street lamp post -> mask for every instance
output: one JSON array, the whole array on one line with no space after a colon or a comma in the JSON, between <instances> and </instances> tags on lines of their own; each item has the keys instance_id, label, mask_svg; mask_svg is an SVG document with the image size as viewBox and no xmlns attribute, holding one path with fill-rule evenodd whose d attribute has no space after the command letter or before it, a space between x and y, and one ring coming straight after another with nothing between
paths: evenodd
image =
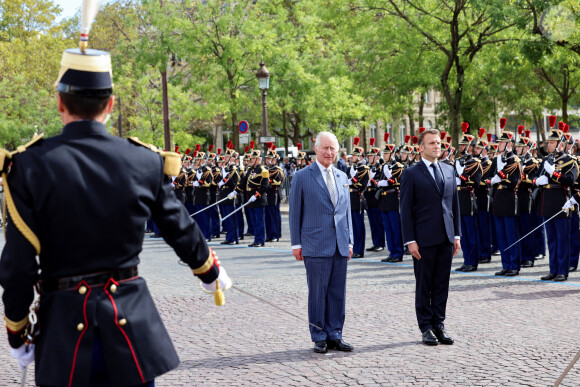
<instances>
[{"instance_id":1,"label":"street lamp post","mask_svg":"<svg viewBox=\"0 0 580 387\"><path fill-rule=\"evenodd\" d=\"M259 88L262 92L262 136L266 137L268 132L267 101L267 92L269 88L269 81L270 73L267 69L263 60L260 63L260 67L256 75L258 79L259 83ZM263 145L266 147L266 144Z\"/></svg>"}]
</instances>

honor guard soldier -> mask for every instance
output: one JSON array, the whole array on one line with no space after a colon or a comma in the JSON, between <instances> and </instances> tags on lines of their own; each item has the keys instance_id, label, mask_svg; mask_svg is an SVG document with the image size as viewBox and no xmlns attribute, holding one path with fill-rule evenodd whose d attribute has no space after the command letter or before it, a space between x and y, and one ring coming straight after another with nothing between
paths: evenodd
<instances>
[{"instance_id":1,"label":"honor guard soldier","mask_svg":"<svg viewBox=\"0 0 580 387\"><path fill-rule=\"evenodd\" d=\"M177 198L181 203L185 205L185 188L187 181L187 171L186 162L187 158L192 159L189 155L191 151L188 147L182 159L182 166L180 171L178 175L173 180L173 189L175 194Z\"/></svg>"},{"instance_id":2,"label":"honor guard soldier","mask_svg":"<svg viewBox=\"0 0 580 387\"><path fill-rule=\"evenodd\" d=\"M573 272L577 270L580 253L580 235L579 231L580 225L579 226L580 221L578 212L579 208L577 205L570 209L570 221L571 225L570 230L571 231L570 238L570 266L569 271ZM563 132L566 139L566 144L565 153L569 154L575 161L577 165L579 161L577 156L570 153L574 143L573 138L569 132L570 125L564 124ZM572 196L580 192L580 169L579 171L578 176L574 184L570 189Z\"/></svg>"},{"instance_id":3,"label":"honor guard soldier","mask_svg":"<svg viewBox=\"0 0 580 387\"><path fill-rule=\"evenodd\" d=\"M553 128L548 139L548 155L542 160L542 171L534 183L540 190L538 195L540 216L546 221L559 212L570 197L569 188L573 186L578 176L578 168L574 159L564 152L566 138L561 130ZM569 253L570 221L568 213L563 213L545 224L548 243L550 273L540 278L544 280L564 281L568 278L570 257ZM550 126L556 117L550 116Z\"/></svg>"},{"instance_id":4,"label":"honor guard soldier","mask_svg":"<svg viewBox=\"0 0 580 387\"><path fill-rule=\"evenodd\" d=\"M217 201L218 185L222 178L221 169L216 165L218 155L222 153L220 148L217 154L213 152L214 145L209 145L208 162L208 166L212 172L212 182L209 189L210 196L209 205L215 204ZM218 206L213 206L207 210L210 220L211 234L212 238L220 238L220 220Z\"/></svg>"},{"instance_id":5,"label":"honor guard soldier","mask_svg":"<svg viewBox=\"0 0 580 387\"><path fill-rule=\"evenodd\" d=\"M480 162L469 153L469 149L470 145L474 139L474 135L466 134L470 124L463 122L462 127L463 136L459 143L458 156L455 161L456 181L457 186L461 219L461 227L462 245L464 264L454 270L467 272L476 271L478 266L477 229L477 224L476 220L477 212L477 205L474 190L480 183L482 175L482 170ZM480 137L484 134L480 132Z\"/></svg>"},{"instance_id":6,"label":"honor guard soldier","mask_svg":"<svg viewBox=\"0 0 580 387\"><path fill-rule=\"evenodd\" d=\"M486 129L480 128L479 133L479 139L476 144L473 151L473 155L480 163L482 170L482 177L478 185L474 187L474 192L476 197L477 211L477 229L478 263L487 263L491 262L491 245L492 243L491 232L490 201L489 194L489 187L486 182L493 177L495 172L492 167L492 162L489 158L487 153L488 147L488 142L491 141L492 133L487 134L488 141L483 140L483 135Z\"/></svg>"},{"instance_id":7,"label":"honor guard soldier","mask_svg":"<svg viewBox=\"0 0 580 387\"><path fill-rule=\"evenodd\" d=\"M192 184L194 188L193 196L194 195L193 206L194 213L199 212L194 218L208 242L211 241L211 223L208 211L204 210L209 204L210 198L210 187L212 183L212 173L211 168L206 165L206 157L204 152L197 152L196 160L198 167L193 178Z\"/></svg>"},{"instance_id":8,"label":"honor guard soldier","mask_svg":"<svg viewBox=\"0 0 580 387\"><path fill-rule=\"evenodd\" d=\"M241 202L241 206L248 201L248 194L246 189L247 179L247 175L251 168L250 162L252 153L254 146L254 141L250 141L250 145L245 147L245 152L243 160L243 165L244 167L243 172L241 175L240 182L238 183ZM243 209L247 224L247 232L239 239L243 239L243 236L254 236L254 225L252 216L250 214L250 210L247 206Z\"/></svg>"},{"instance_id":9,"label":"honor guard soldier","mask_svg":"<svg viewBox=\"0 0 580 387\"><path fill-rule=\"evenodd\" d=\"M410 135L405 135L405 139L404 144L400 149L400 153L399 160L405 167L406 168L410 162L410 155L412 151L412 146L410 145L411 137Z\"/></svg>"},{"instance_id":10,"label":"honor guard soldier","mask_svg":"<svg viewBox=\"0 0 580 387\"><path fill-rule=\"evenodd\" d=\"M495 163L494 161L498 151L499 144L492 142L493 136L490 134L488 134L488 143L487 150L489 159L492 160L491 176L485 180L486 184L488 185L489 203L490 224L491 228L491 246L492 256L500 255L500 252L497 248L497 239L495 225L495 219L493 213L493 206L492 208L493 200L493 190L489 183L491 179L495 174ZM501 127L501 119L500 121L500 126L503 131L503 127Z\"/></svg>"},{"instance_id":11,"label":"honor guard soldier","mask_svg":"<svg viewBox=\"0 0 580 387\"><path fill-rule=\"evenodd\" d=\"M197 157L197 155L200 150L200 145L196 144L195 152L193 150L193 163L192 167L188 170L187 175L187 180L185 190L185 205L188 212L191 216L195 212L193 203L194 199L194 189L193 182L196 176L196 172L200 165L200 161Z\"/></svg>"},{"instance_id":12,"label":"honor guard soldier","mask_svg":"<svg viewBox=\"0 0 580 387\"><path fill-rule=\"evenodd\" d=\"M220 199L229 198L221 204L222 208L222 216L225 218L234 211L237 194L236 188L240 179L239 171L235 165L235 152L232 144L228 144L224 157L224 164L222 167L222 180L218 183ZM231 245L237 245L239 242L239 234L237 228L238 225L235 218L237 213L233 216L228 218L223 221L223 225L226 233L225 240L220 244Z\"/></svg>"},{"instance_id":13,"label":"honor guard soldier","mask_svg":"<svg viewBox=\"0 0 580 387\"><path fill-rule=\"evenodd\" d=\"M506 248L518 239L517 226L517 219L516 219L518 208L516 191L517 185L521 179L521 167L519 158L512 152L512 143L513 133L503 130L498 140L499 144L498 149L499 153L493 161L493 167L496 173L489 183L493 188L493 214L496 228L497 246L501 254L502 270L494 274L500 276L514 276L519 274L520 265L518 248L517 244L508 249ZM505 123L499 125L505 128Z\"/></svg>"},{"instance_id":14,"label":"honor guard soldier","mask_svg":"<svg viewBox=\"0 0 580 387\"><path fill-rule=\"evenodd\" d=\"M530 215L532 222L532 229L536 229L535 230L531 237L534 249L534 260L543 259L546 253L546 242L545 227L538 227L543 223L543 219L539 214L539 203L537 199L534 199L534 193L536 190L536 186L532 190L532 210ZM533 175L529 174L532 181L538 177L542 167L542 162L541 158L537 158L537 144L533 141L530 148L530 153L537 167L534 171Z\"/></svg>"},{"instance_id":15,"label":"honor guard soldier","mask_svg":"<svg viewBox=\"0 0 580 387\"><path fill-rule=\"evenodd\" d=\"M451 165L451 162L449 161L450 145L447 141L446 143L446 137L447 133L446 132L442 132L440 133L441 143L441 155L438 160L439 161L446 164Z\"/></svg>"},{"instance_id":16,"label":"honor guard soldier","mask_svg":"<svg viewBox=\"0 0 580 387\"><path fill-rule=\"evenodd\" d=\"M360 142L360 137L354 137L353 164L349 170L349 185L353 231L354 242L352 258L360 258L364 257L364 250L366 234L364 219L364 211L366 207L364 196L364 192L367 187L369 179L369 167L361 163L364 157L364 149L358 146Z\"/></svg>"},{"instance_id":17,"label":"honor guard soldier","mask_svg":"<svg viewBox=\"0 0 580 387\"><path fill-rule=\"evenodd\" d=\"M302 169L306 166L306 153L301 151L302 147L302 143L298 143L297 146L298 150L298 154L296 158L296 172Z\"/></svg>"},{"instance_id":18,"label":"honor guard soldier","mask_svg":"<svg viewBox=\"0 0 580 387\"><path fill-rule=\"evenodd\" d=\"M388 257L381 260L383 262L401 262L403 259L403 247L400 220L399 205L399 193L400 179L404 166L395 160L394 153L396 146L389 143L390 134L385 132L384 137L385 146L383 152L384 163L379 174L377 186L379 187L377 194L379 198L379 206L383 227L385 231L386 240L389 251Z\"/></svg>"},{"instance_id":19,"label":"honor guard soldier","mask_svg":"<svg viewBox=\"0 0 580 387\"><path fill-rule=\"evenodd\" d=\"M418 141L418 137L413 135L412 139L413 147L412 146L411 158L408 166L411 166L421 161L421 155L419 150ZM425 129L426 128L420 127L419 129L419 133L422 133Z\"/></svg>"},{"instance_id":20,"label":"honor guard soldier","mask_svg":"<svg viewBox=\"0 0 580 387\"><path fill-rule=\"evenodd\" d=\"M519 207L518 222L518 232L520 236L527 235L532 229L532 220L531 216L532 210L532 205L531 194L534 187L533 180L538 177L539 170L539 164L531 156L529 152L530 147L529 130L524 134L524 126L520 125L518 129L519 138L515 145L516 155L520 160L523 171L522 179L518 185L517 190L518 203ZM525 241L519 245L521 267L534 267L534 244L529 241Z\"/></svg>"},{"instance_id":21,"label":"honor guard soldier","mask_svg":"<svg viewBox=\"0 0 580 387\"><path fill-rule=\"evenodd\" d=\"M265 210L266 242L277 242L279 233L278 227L279 197L280 186L284 181L284 173L281 167L277 166L277 160L275 146L273 143L268 143L268 150L265 159L265 166L268 170L269 174L269 187L267 191L267 205Z\"/></svg>"},{"instance_id":22,"label":"honor guard soldier","mask_svg":"<svg viewBox=\"0 0 580 387\"><path fill-rule=\"evenodd\" d=\"M180 156L172 152L163 152L134 138L128 140L109 134L104 123L114 104L111 62L109 53L83 48L64 51L56 84L59 111L64 127L61 134L47 139L36 138L13 152L3 151L1 169L5 184L8 213L5 244L0 261L0 281L9 343L22 368L35 359L35 385L68 386L109 385L152 386L156 377L177 367L179 360L144 280L139 275L138 264L144 236L143 223L150 216L162 231L166 241L208 289L216 289L216 280L224 290L231 282L198 228L174 195L169 177L180 174ZM32 306L35 287L41 296Z\"/></svg>"},{"instance_id":23,"label":"honor guard soldier","mask_svg":"<svg viewBox=\"0 0 580 387\"><path fill-rule=\"evenodd\" d=\"M246 191L249 204L247 205L254 228L254 242L248 245L250 247L263 247L265 242L265 208L267 204L267 192L269 188L269 170L261 164L261 151L253 148L251 156L249 168L246 178Z\"/></svg>"},{"instance_id":24,"label":"honor guard soldier","mask_svg":"<svg viewBox=\"0 0 580 387\"><path fill-rule=\"evenodd\" d=\"M366 190L364 193L365 199L367 206L367 214L371 231L371 234L373 246L365 250L377 252L383 251L385 246L385 234L382 222L378 198L376 195L378 188L377 184L379 180L381 169L379 161L381 152L379 148L375 147L375 138L371 138L370 141L371 148L370 148L367 156L368 160L369 174L369 179Z\"/></svg>"}]
</instances>

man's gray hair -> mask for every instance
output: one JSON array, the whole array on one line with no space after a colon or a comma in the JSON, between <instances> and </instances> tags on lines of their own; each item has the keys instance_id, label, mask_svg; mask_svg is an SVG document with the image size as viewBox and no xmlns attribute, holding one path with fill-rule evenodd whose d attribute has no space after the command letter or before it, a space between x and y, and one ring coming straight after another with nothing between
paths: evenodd
<instances>
[{"instance_id":1,"label":"man's gray hair","mask_svg":"<svg viewBox=\"0 0 580 387\"><path fill-rule=\"evenodd\" d=\"M317 148L319 148L321 140L322 137L326 136L331 138L335 144L334 148L337 152L339 149L339 145L337 137L332 133L327 131L321 131L323 132L319 132L316 138L314 146Z\"/></svg>"}]
</instances>

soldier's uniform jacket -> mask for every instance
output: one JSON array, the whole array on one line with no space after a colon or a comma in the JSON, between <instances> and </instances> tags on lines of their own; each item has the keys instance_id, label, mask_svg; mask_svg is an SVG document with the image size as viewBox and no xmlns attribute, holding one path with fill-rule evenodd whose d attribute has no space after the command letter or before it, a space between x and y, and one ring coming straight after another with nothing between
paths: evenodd
<instances>
[{"instance_id":1,"label":"soldier's uniform jacket","mask_svg":"<svg viewBox=\"0 0 580 387\"><path fill-rule=\"evenodd\" d=\"M267 206L276 206L280 199L280 194L279 189L281 185L284 181L285 177L284 173L281 167L277 165L271 165L269 169L269 187L267 193Z\"/></svg>"},{"instance_id":2,"label":"soldier's uniform jacket","mask_svg":"<svg viewBox=\"0 0 580 387\"><path fill-rule=\"evenodd\" d=\"M460 175L456 172L457 177L461 180L461 184L457 185L460 211L461 216L474 216L477 212L477 204L474 189L480 185L483 172L480 162L469 154L466 155L456 160L455 164L463 163L464 167L463 173Z\"/></svg>"},{"instance_id":3,"label":"soldier's uniform jacket","mask_svg":"<svg viewBox=\"0 0 580 387\"><path fill-rule=\"evenodd\" d=\"M197 181L200 185L194 188L194 199L193 201L195 205L202 205L207 206L210 201L210 188L213 181L213 176L211 168L206 165L199 167L196 173L193 177L193 182ZM199 178L197 173L201 168L201 175Z\"/></svg>"},{"instance_id":4,"label":"soldier's uniform jacket","mask_svg":"<svg viewBox=\"0 0 580 387\"><path fill-rule=\"evenodd\" d=\"M0 284L4 287L3 298L10 345L16 348L22 344L21 334L33 299L33 287L38 280L41 293L38 321L39 334L36 340L36 383L40 385L62 385L86 386L90 375L93 350L93 336L97 327L101 338L109 350L106 354L108 369L114 385L139 385L178 366L179 360L161 320L144 279L138 276L137 269L144 236L144 223L151 217L180 258L207 284L217 278L219 268L199 229L172 191L170 179L164 177L164 160L159 154L137 143L108 134L105 125L94 121L76 121L65 126L61 135L38 141L21 153L15 153L7 181L18 213L38 239L40 247L36 248L13 223L19 217L11 210L6 230L6 242L0 261Z\"/></svg>"},{"instance_id":5,"label":"soldier's uniform jacket","mask_svg":"<svg viewBox=\"0 0 580 387\"><path fill-rule=\"evenodd\" d=\"M175 194L179 201L183 203L185 200L185 187L187 183L187 170L184 168L182 168L180 173L179 174L173 181L173 189Z\"/></svg>"},{"instance_id":6,"label":"soldier's uniform jacket","mask_svg":"<svg viewBox=\"0 0 580 387\"><path fill-rule=\"evenodd\" d=\"M357 211L362 212L365 208L363 193L367 186L369 179L369 167L365 165L360 164L356 166L353 166L348 170L349 174L349 179L351 179L352 183L349 188L350 193L351 207L351 211Z\"/></svg>"},{"instance_id":7,"label":"soldier's uniform jacket","mask_svg":"<svg viewBox=\"0 0 580 387\"><path fill-rule=\"evenodd\" d=\"M580 193L580 170L579 161L578 157L574 155L570 155L576 162L576 164L578 168L578 176L575 181L573 186L571 188L571 195L576 196ZM579 211L579 207L580 206L576 205L574 207L574 211Z\"/></svg>"},{"instance_id":8,"label":"soldier's uniform jacket","mask_svg":"<svg viewBox=\"0 0 580 387\"><path fill-rule=\"evenodd\" d=\"M250 208L266 207L268 201L267 194L269 186L269 173L268 169L260 164L259 164L248 170L246 178L246 190L248 201L251 196L258 194L258 199L255 201L247 206Z\"/></svg>"},{"instance_id":9,"label":"soldier's uniform jacket","mask_svg":"<svg viewBox=\"0 0 580 387\"><path fill-rule=\"evenodd\" d=\"M365 198L368 208L379 208L379 200L375 197L378 190L377 184L379 180L378 179L380 175L381 171L381 167L378 163L369 168L369 182L366 189L364 193ZM374 179L370 179L370 172L376 173L373 178Z\"/></svg>"},{"instance_id":10,"label":"soldier's uniform jacket","mask_svg":"<svg viewBox=\"0 0 580 387\"><path fill-rule=\"evenodd\" d=\"M499 155L494 158L492 167L501 178L501 182L495 185L493 196L493 215L498 216L514 216L518 215L517 210L518 206L517 201L516 189L521 177L522 172L519 158L511 151L503 156ZM497 157L504 157L505 163L506 163L502 170L497 170Z\"/></svg>"},{"instance_id":11,"label":"soldier's uniform jacket","mask_svg":"<svg viewBox=\"0 0 580 387\"><path fill-rule=\"evenodd\" d=\"M575 160L568 154L559 151L554 157L555 171L551 176L548 176L548 184L540 187L540 192L538 206L539 215L546 218L550 218L560 211L565 203L570 198L569 188L573 186L578 176L578 167ZM541 163L543 167L543 162L550 159L550 156L545 156ZM569 216L565 213L561 213L558 217L564 217Z\"/></svg>"},{"instance_id":12,"label":"soldier's uniform jacket","mask_svg":"<svg viewBox=\"0 0 580 387\"><path fill-rule=\"evenodd\" d=\"M215 165L211 167L212 173L212 182L211 182L209 191L210 193L210 204L212 204L216 203L217 199L218 185L221 180L222 182L222 177L223 179L221 168L220 168Z\"/></svg>"},{"instance_id":13,"label":"soldier's uniform jacket","mask_svg":"<svg viewBox=\"0 0 580 387\"><path fill-rule=\"evenodd\" d=\"M381 169L379 180L387 180L385 174L385 168L390 168L392 177L388 179L389 185L380 189L379 202L379 209L384 212L399 211L399 191L401 174L404 169L404 165L397 161L393 162L385 163Z\"/></svg>"},{"instance_id":14,"label":"soldier's uniform jacket","mask_svg":"<svg viewBox=\"0 0 580 387\"><path fill-rule=\"evenodd\" d=\"M532 193L535 187L533 182L539 175L541 169L539 160L533 158L530 154L527 154L522 157L521 162L523 173L522 179L518 185L517 191L519 210L519 214L530 214L532 210Z\"/></svg>"},{"instance_id":15,"label":"soldier's uniform jacket","mask_svg":"<svg viewBox=\"0 0 580 387\"><path fill-rule=\"evenodd\" d=\"M233 164L224 168L223 180L225 184L221 187L220 194L220 198L222 199L228 196L232 192L237 189L240 178L240 174L236 166ZM233 206L235 199L233 200L225 200L222 204ZM240 194L238 190L238 195Z\"/></svg>"},{"instance_id":16,"label":"soldier's uniform jacket","mask_svg":"<svg viewBox=\"0 0 580 387\"><path fill-rule=\"evenodd\" d=\"M482 158L477 158L480 162L482 170L482 176L480 181L478 185L474 187L474 189L478 211L489 211L489 199L488 195L489 191L489 186L486 182L493 177L495 173L494 169L492 167L492 162L487 156Z\"/></svg>"},{"instance_id":17,"label":"soldier's uniform jacket","mask_svg":"<svg viewBox=\"0 0 580 387\"><path fill-rule=\"evenodd\" d=\"M190 168L188 169L187 170L187 178L185 187L184 191L185 195L185 201L191 203L193 203L193 196L194 189L193 182L196 176L196 171L194 168Z\"/></svg>"}]
</instances>

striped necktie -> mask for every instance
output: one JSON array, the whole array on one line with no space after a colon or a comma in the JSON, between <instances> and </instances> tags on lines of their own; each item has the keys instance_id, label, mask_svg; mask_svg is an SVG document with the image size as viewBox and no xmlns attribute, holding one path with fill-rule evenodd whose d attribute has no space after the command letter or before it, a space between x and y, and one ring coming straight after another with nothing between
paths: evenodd
<instances>
[{"instance_id":1,"label":"striped necktie","mask_svg":"<svg viewBox=\"0 0 580 387\"><path fill-rule=\"evenodd\" d=\"M333 206L336 206L335 191L334 186L331 175L330 176L330 171L329 169L325 169L326 175L326 179L325 177L327 188L328 188L331 199Z\"/></svg>"}]
</instances>

